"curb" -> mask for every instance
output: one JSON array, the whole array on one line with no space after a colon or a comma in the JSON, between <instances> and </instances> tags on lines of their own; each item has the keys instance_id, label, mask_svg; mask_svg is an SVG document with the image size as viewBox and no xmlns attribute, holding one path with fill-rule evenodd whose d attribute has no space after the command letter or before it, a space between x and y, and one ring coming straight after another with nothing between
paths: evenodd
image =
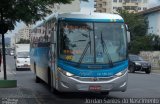
<instances>
[{"instance_id":1,"label":"curb","mask_svg":"<svg viewBox=\"0 0 160 104\"><path fill-rule=\"evenodd\" d=\"M13 88L17 87L17 80L0 80L0 88Z\"/></svg>"}]
</instances>

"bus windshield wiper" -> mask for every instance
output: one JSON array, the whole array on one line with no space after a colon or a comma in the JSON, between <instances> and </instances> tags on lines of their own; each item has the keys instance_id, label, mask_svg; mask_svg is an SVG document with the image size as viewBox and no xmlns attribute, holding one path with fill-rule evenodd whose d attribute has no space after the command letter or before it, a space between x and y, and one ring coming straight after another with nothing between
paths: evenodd
<instances>
[{"instance_id":1,"label":"bus windshield wiper","mask_svg":"<svg viewBox=\"0 0 160 104\"><path fill-rule=\"evenodd\" d=\"M73 41L76 42L82 42L87 40L76 40L78 41Z\"/></svg>"},{"instance_id":2,"label":"bus windshield wiper","mask_svg":"<svg viewBox=\"0 0 160 104\"><path fill-rule=\"evenodd\" d=\"M110 55L108 51L108 49L103 39L102 32L101 33L101 42L103 50L103 53L105 50L108 57L110 67L113 67L113 63ZM107 41L107 43L108 43L108 42Z\"/></svg>"},{"instance_id":3,"label":"bus windshield wiper","mask_svg":"<svg viewBox=\"0 0 160 104\"><path fill-rule=\"evenodd\" d=\"M81 56L80 57L79 61L78 62L77 67L79 67L86 53L88 49L91 44L91 41L89 41L86 45L86 46Z\"/></svg>"}]
</instances>

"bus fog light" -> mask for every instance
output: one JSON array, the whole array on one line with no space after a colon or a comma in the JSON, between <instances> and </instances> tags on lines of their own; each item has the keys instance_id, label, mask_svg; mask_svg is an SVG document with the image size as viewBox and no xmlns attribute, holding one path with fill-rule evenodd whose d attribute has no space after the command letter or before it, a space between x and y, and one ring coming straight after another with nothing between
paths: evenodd
<instances>
[{"instance_id":1,"label":"bus fog light","mask_svg":"<svg viewBox=\"0 0 160 104\"><path fill-rule=\"evenodd\" d=\"M73 76L75 74L73 74L69 72L65 71L62 69L58 67L57 70L65 75L69 77Z\"/></svg>"},{"instance_id":2,"label":"bus fog light","mask_svg":"<svg viewBox=\"0 0 160 104\"><path fill-rule=\"evenodd\" d=\"M120 72L115 75L117 76L122 76L123 74L124 73Z\"/></svg>"},{"instance_id":3,"label":"bus fog light","mask_svg":"<svg viewBox=\"0 0 160 104\"><path fill-rule=\"evenodd\" d=\"M74 75L73 74L68 72L66 72L66 75L70 77Z\"/></svg>"},{"instance_id":4,"label":"bus fog light","mask_svg":"<svg viewBox=\"0 0 160 104\"><path fill-rule=\"evenodd\" d=\"M122 70L124 71L119 72L116 74L114 74L118 77L119 77L125 74L127 70Z\"/></svg>"}]
</instances>

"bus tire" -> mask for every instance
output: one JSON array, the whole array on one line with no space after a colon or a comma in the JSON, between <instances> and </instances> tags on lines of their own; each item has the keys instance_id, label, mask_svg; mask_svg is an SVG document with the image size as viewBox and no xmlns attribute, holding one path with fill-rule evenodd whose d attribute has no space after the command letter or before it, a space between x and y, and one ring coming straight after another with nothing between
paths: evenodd
<instances>
[{"instance_id":1,"label":"bus tire","mask_svg":"<svg viewBox=\"0 0 160 104\"><path fill-rule=\"evenodd\" d=\"M35 79L36 83L40 83L41 79L37 76L36 77L36 81Z\"/></svg>"},{"instance_id":2,"label":"bus tire","mask_svg":"<svg viewBox=\"0 0 160 104\"><path fill-rule=\"evenodd\" d=\"M36 64L34 62L34 72L36 75Z\"/></svg>"},{"instance_id":3,"label":"bus tire","mask_svg":"<svg viewBox=\"0 0 160 104\"><path fill-rule=\"evenodd\" d=\"M59 93L59 91L58 91L53 87L52 86L50 90L52 91L50 92L56 95L60 94Z\"/></svg>"},{"instance_id":4,"label":"bus tire","mask_svg":"<svg viewBox=\"0 0 160 104\"><path fill-rule=\"evenodd\" d=\"M51 83L51 71L49 67L48 70L48 86L51 91L51 86L52 88Z\"/></svg>"},{"instance_id":5,"label":"bus tire","mask_svg":"<svg viewBox=\"0 0 160 104\"><path fill-rule=\"evenodd\" d=\"M40 83L41 79L36 75L36 76L35 82L38 83ZM36 73L36 64L34 62L34 69L35 75Z\"/></svg>"}]
</instances>

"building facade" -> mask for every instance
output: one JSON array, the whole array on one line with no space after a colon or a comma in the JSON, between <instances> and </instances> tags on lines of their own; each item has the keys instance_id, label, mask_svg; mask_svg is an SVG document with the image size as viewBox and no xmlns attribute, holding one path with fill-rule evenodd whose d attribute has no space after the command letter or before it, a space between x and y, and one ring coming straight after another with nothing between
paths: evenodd
<instances>
[{"instance_id":1,"label":"building facade","mask_svg":"<svg viewBox=\"0 0 160 104\"><path fill-rule=\"evenodd\" d=\"M15 34L15 43L19 42L21 39L29 40L30 38L31 26L27 26L23 28L18 31L19 32Z\"/></svg>"},{"instance_id":2,"label":"building facade","mask_svg":"<svg viewBox=\"0 0 160 104\"><path fill-rule=\"evenodd\" d=\"M158 7L151 8L146 10L142 12L139 13L143 15L147 18L148 24L148 34L152 34L159 35L160 37L160 6L156 6Z\"/></svg>"},{"instance_id":3,"label":"building facade","mask_svg":"<svg viewBox=\"0 0 160 104\"><path fill-rule=\"evenodd\" d=\"M97 12L112 13L116 13L117 11L117 9L123 9L127 10L131 12L139 12L147 9L148 7L148 0L95 0L95 4L94 6L96 10L94 11Z\"/></svg>"}]
</instances>

